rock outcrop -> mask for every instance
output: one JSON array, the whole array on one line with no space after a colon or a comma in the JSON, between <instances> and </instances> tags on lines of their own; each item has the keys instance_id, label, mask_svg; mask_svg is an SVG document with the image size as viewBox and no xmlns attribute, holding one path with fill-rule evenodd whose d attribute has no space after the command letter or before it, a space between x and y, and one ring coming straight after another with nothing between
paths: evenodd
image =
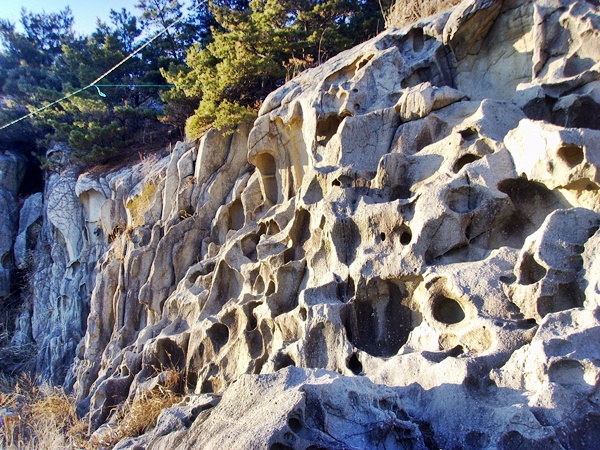
<instances>
[{"instance_id":1,"label":"rock outcrop","mask_svg":"<svg viewBox=\"0 0 600 450\"><path fill-rule=\"evenodd\" d=\"M254 124L226 133L210 130L196 143L178 143L169 155L106 174L62 175L49 180L44 199L44 218L37 244L33 304L20 322L40 348L39 367L49 377L73 387L97 437L101 437L115 420L114 409L164 382L163 372L175 370L183 376L186 401L163 413L155 430L137 439L122 441L118 448L341 448L590 448L598 440L600 372L600 271L595 258L600 242L600 9L594 0L468 0L454 9L402 29L393 29L298 76L267 97ZM31 199L31 212L21 214L20 243L39 219L39 199Z\"/></svg>"},{"instance_id":2,"label":"rock outcrop","mask_svg":"<svg viewBox=\"0 0 600 450\"><path fill-rule=\"evenodd\" d=\"M25 175L25 171L27 163L26 159L16 152L6 151L0 153L0 210L4 212L0 218L0 303L8 299L12 296L11 288L12 288L15 266L13 256L13 245L18 231L19 223L18 219L19 211L19 206L17 200L17 196L21 184Z\"/></svg>"}]
</instances>

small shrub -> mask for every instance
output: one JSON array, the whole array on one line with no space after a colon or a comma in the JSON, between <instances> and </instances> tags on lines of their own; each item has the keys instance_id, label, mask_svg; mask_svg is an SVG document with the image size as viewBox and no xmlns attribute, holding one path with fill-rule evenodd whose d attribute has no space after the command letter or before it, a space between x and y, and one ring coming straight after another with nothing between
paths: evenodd
<instances>
[{"instance_id":1,"label":"small shrub","mask_svg":"<svg viewBox=\"0 0 600 450\"><path fill-rule=\"evenodd\" d=\"M386 28L401 27L415 22L421 19L448 9L460 3L462 0L396 0L384 15L385 24Z\"/></svg>"}]
</instances>

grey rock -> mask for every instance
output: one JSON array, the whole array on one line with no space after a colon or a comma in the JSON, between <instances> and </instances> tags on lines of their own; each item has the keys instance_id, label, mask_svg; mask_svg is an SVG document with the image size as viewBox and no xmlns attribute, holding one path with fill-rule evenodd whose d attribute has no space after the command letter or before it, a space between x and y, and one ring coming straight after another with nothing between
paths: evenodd
<instances>
[{"instance_id":1,"label":"grey rock","mask_svg":"<svg viewBox=\"0 0 600 450\"><path fill-rule=\"evenodd\" d=\"M600 279L595 256L598 251L600 139L597 123L584 117L600 103L598 36L600 14L594 2L570 0L472 1L403 29L392 29L303 73L267 97L255 122L224 133L211 129L196 142L180 142L167 157L149 159L107 174L66 174L49 180L40 237L36 246L32 309L20 328L40 346L39 368L46 376L72 386L97 438L115 424L110 411L160 385L167 372L179 372L185 381L179 390L189 401L164 412L155 430L120 443L118 448L348 448L582 448L593 446L600 410L596 351Z\"/></svg>"}]
</instances>

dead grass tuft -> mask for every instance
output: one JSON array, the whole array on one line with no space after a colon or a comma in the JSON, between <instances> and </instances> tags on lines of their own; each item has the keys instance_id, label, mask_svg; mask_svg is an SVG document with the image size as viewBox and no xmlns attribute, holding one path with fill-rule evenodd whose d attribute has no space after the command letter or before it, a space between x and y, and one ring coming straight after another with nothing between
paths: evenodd
<instances>
[{"instance_id":1,"label":"dead grass tuft","mask_svg":"<svg viewBox=\"0 0 600 450\"><path fill-rule=\"evenodd\" d=\"M132 219L131 227L139 227L145 223L145 218L144 214L150 209L153 203L155 195L159 187L152 183L147 183L143 188L139 195L136 196L129 201L126 206L131 213Z\"/></svg>"},{"instance_id":2,"label":"dead grass tuft","mask_svg":"<svg viewBox=\"0 0 600 450\"><path fill-rule=\"evenodd\" d=\"M39 384L38 380L28 375L21 375L14 380L3 378L0 384L0 414L2 418L2 423L0 427L0 448L29 450L38 449L85 449L92 448L87 445L87 425L76 416L74 400L65 393L61 388L51 387L46 384Z\"/></svg>"},{"instance_id":3,"label":"dead grass tuft","mask_svg":"<svg viewBox=\"0 0 600 450\"><path fill-rule=\"evenodd\" d=\"M100 446L113 446L124 438L140 436L151 429L156 426L158 418L163 409L168 408L181 401L184 397L179 393L182 385L182 379L181 374L174 369L167 369L160 374L161 384L149 391L141 393L135 396L134 400L125 404L118 413L115 421L117 425L108 433L104 434L101 442L92 442L93 445Z\"/></svg>"},{"instance_id":4,"label":"dead grass tuft","mask_svg":"<svg viewBox=\"0 0 600 450\"><path fill-rule=\"evenodd\" d=\"M121 440L130 437L137 437L155 427L162 409L170 407L182 400L183 379L180 373L173 367L157 371L157 383L154 388L136 395L133 401L125 403L111 421L114 425L111 431L102 435L101 439L90 438L88 422L77 418L74 399L65 393L63 389L39 383L37 379L25 374L13 379L0 375L0 449L13 450L96 450L102 448L111 448Z\"/></svg>"},{"instance_id":5,"label":"dead grass tuft","mask_svg":"<svg viewBox=\"0 0 600 450\"><path fill-rule=\"evenodd\" d=\"M386 13L384 11L385 28L402 27L411 24L421 19L448 9L460 3L462 0L396 0Z\"/></svg>"}]
</instances>

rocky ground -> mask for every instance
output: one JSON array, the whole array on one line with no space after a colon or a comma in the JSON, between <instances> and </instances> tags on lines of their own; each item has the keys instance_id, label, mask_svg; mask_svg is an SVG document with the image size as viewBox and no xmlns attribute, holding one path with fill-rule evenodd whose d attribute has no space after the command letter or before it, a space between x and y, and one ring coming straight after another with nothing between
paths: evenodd
<instances>
[{"instance_id":1,"label":"rocky ground","mask_svg":"<svg viewBox=\"0 0 600 450\"><path fill-rule=\"evenodd\" d=\"M74 390L98 440L111 430L119 406L163 385L170 372L181 374L183 401L162 413L156 428L140 437L120 441L118 449L256 448L283 449L501 448L592 449L600 439L600 265L594 258L600 247L600 12L598 2L589 0L467 0L454 9L402 29L392 29L294 79L267 97L255 123L225 134L212 129L197 142L178 143L166 158L152 158L114 172L51 175L44 193L29 197L19 212L3 218L2 261L0 295L14 264L31 272L31 302L20 318L13 344L37 343L38 369L50 379ZM2 169L2 210L16 209L10 169ZM0 162L15 168L19 162L7 153Z\"/></svg>"}]
</instances>

